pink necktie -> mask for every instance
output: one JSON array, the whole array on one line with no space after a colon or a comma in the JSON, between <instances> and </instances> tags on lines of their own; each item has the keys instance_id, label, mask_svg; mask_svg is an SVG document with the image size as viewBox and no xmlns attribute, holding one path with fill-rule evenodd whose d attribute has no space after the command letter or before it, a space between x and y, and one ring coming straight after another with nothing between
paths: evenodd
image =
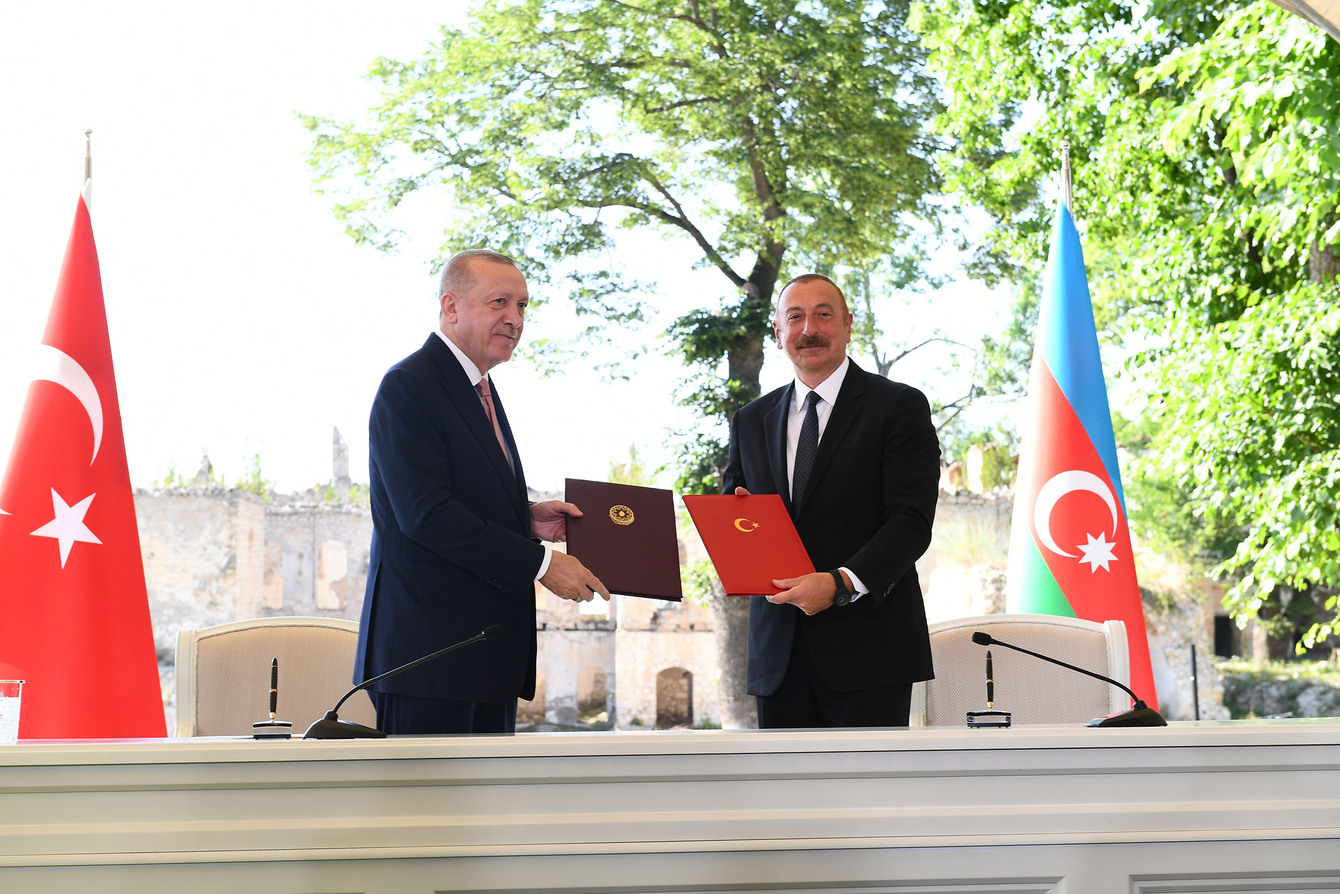
<instances>
[{"instance_id":1,"label":"pink necktie","mask_svg":"<svg viewBox=\"0 0 1340 894\"><path fill-rule=\"evenodd\" d=\"M510 468L512 464L512 459L497 420L493 401L487 378L480 379L475 388L480 397L485 413L492 425L496 437L504 456L507 460Z\"/></svg>"}]
</instances>

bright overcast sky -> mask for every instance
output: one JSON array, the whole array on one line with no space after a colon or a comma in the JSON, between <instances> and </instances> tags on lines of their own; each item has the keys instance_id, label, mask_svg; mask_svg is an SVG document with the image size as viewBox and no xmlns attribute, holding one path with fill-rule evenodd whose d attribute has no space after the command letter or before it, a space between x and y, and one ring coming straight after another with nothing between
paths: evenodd
<instances>
[{"instance_id":1,"label":"bright overcast sky","mask_svg":"<svg viewBox=\"0 0 1340 894\"><path fill-rule=\"evenodd\" d=\"M437 321L430 264L440 236L428 221L400 253L388 256L353 244L330 213L328 200L312 192L304 154L309 141L294 112L356 118L376 97L362 76L375 56L417 56L445 17L461 23L464 2L397 2L375 9L356 2L64 3L0 3L0 210L0 462L6 461L32 371L28 359L42 334L81 184L85 129L93 129L93 215L132 481L142 487L173 469L190 477L205 452L229 483L243 475L246 458L259 453L264 474L281 490L297 490L330 480L331 428L338 427L350 446L352 478L367 480L366 420L371 399L384 369L420 345ZM581 368L542 381L520 360L494 370L533 488L560 489L564 475L603 479L611 463L626 458L631 443L654 462L667 460L665 429L677 419L671 392L679 370L667 358L649 357L631 382L605 386ZM687 275L688 250L642 240L629 246L640 269L661 281L661 295L723 288L718 274ZM527 326L527 338L555 334L541 314ZM786 381L785 363L768 363L765 386ZM946 318L964 318L964 309L940 306Z\"/></svg>"}]
</instances>

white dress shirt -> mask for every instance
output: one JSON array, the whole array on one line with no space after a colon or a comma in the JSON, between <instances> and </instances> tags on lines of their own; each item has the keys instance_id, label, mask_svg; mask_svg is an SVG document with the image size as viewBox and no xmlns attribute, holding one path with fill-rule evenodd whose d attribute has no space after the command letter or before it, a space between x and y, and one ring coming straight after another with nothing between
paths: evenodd
<instances>
[{"instance_id":1,"label":"white dress shirt","mask_svg":"<svg viewBox=\"0 0 1340 894\"><path fill-rule=\"evenodd\" d=\"M820 399L816 407L820 444L833 408L850 365L850 359L845 356L842 364L827 378L812 390L797 378L794 383L792 404L789 408L786 428L788 489L793 486L794 468L801 427L805 416L805 404L810 391L816 392ZM869 590L849 568L844 566L838 570L844 571L853 584L852 602ZM793 502L797 495L792 494Z\"/></svg>"},{"instance_id":2,"label":"white dress shirt","mask_svg":"<svg viewBox=\"0 0 1340 894\"><path fill-rule=\"evenodd\" d=\"M435 332L450 349L460 363L473 389L484 378L484 374L479 370L477 366L441 329L436 329ZM538 581L546 574L551 561L551 554L552 546L541 540L544 551L542 562L533 580ZM483 405L481 400L481 411ZM490 381L490 391L492 386Z\"/></svg>"}]
</instances>

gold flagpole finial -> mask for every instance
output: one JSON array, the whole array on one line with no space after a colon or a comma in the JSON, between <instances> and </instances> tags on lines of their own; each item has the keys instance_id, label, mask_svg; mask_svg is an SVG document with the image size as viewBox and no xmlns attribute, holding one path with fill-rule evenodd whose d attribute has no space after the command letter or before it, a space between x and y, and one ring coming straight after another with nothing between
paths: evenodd
<instances>
[{"instance_id":1,"label":"gold flagpole finial","mask_svg":"<svg viewBox=\"0 0 1340 894\"><path fill-rule=\"evenodd\" d=\"M1072 172L1070 158L1070 142L1062 140L1060 144L1061 156L1061 183L1062 199L1068 211L1073 215Z\"/></svg>"}]
</instances>

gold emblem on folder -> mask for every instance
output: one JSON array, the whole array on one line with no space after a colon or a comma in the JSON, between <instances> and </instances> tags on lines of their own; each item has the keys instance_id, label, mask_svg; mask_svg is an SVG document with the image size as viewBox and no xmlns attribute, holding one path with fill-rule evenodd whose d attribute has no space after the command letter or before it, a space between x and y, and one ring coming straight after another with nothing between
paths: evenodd
<instances>
[{"instance_id":1,"label":"gold emblem on folder","mask_svg":"<svg viewBox=\"0 0 1340 894\"><path fill-rule=\"evenodd\" d=\"M734 522L735 529L745 533L749 533L760 527L758 523L745 518L737 518Z\"/></svg>"},{"instance_id":2,"label":"gold emblem on folder","mask_svg":"<svg viewBox=\"0 0 1340 894\"><path fill-rule=\"evenodd\" d=\"M625 526L633 524L635 520L634 512L631 508L621 504L616 504L609 509L609 516L612 521L618 525Z\"/></svg>"}]
</instances>

